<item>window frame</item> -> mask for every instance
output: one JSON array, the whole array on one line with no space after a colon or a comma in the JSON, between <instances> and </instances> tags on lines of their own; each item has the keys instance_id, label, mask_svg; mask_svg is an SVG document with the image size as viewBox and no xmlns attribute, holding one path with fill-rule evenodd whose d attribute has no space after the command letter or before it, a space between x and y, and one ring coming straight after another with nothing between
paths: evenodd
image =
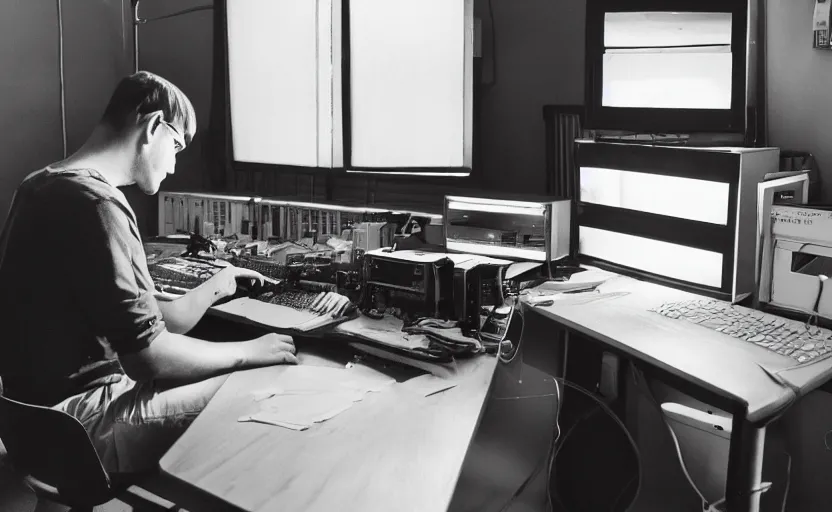
<instances>
[{"instance_id":1,"label":"window frame","mask_svg":"<svg viewBox=\"0 0 832 512\"><path fill-rule=\"evenodd\" d=\"M350 35L349 12L350 0L328 0L332 14L332 46L333 70L331 75L332 91L332 158L330 167L317 167L239 161L234 157L233 124L231 116L231 103L227 6L228 0L221 0L223 4L221 25L222 29L224 56L221 62L215 59L215 65L221 65L225 88L225 111L227 155L232 172L282 172L287 174L336 176L343 175L376 179L417 179L421 182L434 182L444 184L463 181L474 176L474 164L477 160L478 142L475 71L474 46L474 0L459 0L465 3L465 64L464 77L465 125L463 143L466 147L463 159L470 165L459 167L364 167L351 165L351 149L352 133L351 126ZM335 30L340 27L340 38Z\"/></svg>"}]
</instances>

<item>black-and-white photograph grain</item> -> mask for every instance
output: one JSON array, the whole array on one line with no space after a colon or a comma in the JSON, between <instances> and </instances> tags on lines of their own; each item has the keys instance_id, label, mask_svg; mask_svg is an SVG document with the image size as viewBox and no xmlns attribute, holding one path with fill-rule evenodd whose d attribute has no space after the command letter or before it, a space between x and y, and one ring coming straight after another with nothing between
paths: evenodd
<instances>
[{"instance_id":1,"label":"black-and-white photograph grain","mask_svg":"<svg viewBox=\"0 0 832 512\"><path fill-rule=\"evenodd\" d=\"M832 254L832 143L832 0L0 0L0 507L0 512L818 512L830 509L827 489L832 476Z\"/></svg>"}]
</instances>

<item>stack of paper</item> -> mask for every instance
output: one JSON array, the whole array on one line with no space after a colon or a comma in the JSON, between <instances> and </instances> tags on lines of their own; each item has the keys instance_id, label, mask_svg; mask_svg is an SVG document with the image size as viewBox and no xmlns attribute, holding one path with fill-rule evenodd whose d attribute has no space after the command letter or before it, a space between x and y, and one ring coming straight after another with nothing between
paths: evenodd
<instances>
[{"instance_id":1,"label":"stack of paper","mask_svg":"<svg viewBox=\"0 0 832 512\"><path fill-rule=\"evenodd\" d=\"M380 392L396 380L366 367L341 368L300 365L285 368L273 386L253 392L252 399L259 407L259 412L238 418L240 422L260 422L297 430L305 430L315 423L323 422L345 411L361 400L370 392Z\"/></svg>"}]
</instances>

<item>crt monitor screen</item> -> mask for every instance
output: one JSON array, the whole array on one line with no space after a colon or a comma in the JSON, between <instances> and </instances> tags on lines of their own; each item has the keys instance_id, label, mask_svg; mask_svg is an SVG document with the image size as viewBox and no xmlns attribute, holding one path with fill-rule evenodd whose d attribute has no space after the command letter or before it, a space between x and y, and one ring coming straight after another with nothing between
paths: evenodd
<instances>
[{"instance_id":1,"label":"crt monitor screen","mask_svg":"<svg viewBox=\"0 0 832 512\"><path fill-rule=\"evenodd\" d=\"M730 110L732 99L733 56L732 39L732 14L727 12L605 12L603 23L602 97L600 106L618 108L693 109Z\"/></svg>"}]
</instances>

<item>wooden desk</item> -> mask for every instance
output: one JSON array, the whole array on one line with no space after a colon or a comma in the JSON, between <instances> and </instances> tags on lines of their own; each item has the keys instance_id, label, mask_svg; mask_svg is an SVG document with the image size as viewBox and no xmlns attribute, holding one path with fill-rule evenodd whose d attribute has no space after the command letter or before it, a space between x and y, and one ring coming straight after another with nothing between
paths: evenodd
<instances>
[{"instance_id":1,"label":"wooden desk","mask_svg":"<svg viewBox=\"0 0 832 512\"><path fill-rule=\"evenodd\" d=\"M159 463L170 495L180 505L194 512L198 510L291 511L387 511L444 512L448 508L471 440L477 428L498 361L494 356L482 356L461 362L457 387L429 397L418 395L397 384L379 393L370 394L350 409L327 421L300 432L263 424L237 422L238 417L258 410L250 392L267 386L285 367L278 366L240 372L231 375L206 408ZM328 354L300 353L300 363L321 366L344 366ZM192 501L202 490L204 501Z\"/></svg>"},{"instance_id":2,"label":"wooden desk","mask_svg":"<svg viewBox=\"0 0 832 512\"><path fill-rule=\"evenodd\" d=\"M759 493L748 493L760 485L765 427L801 396L820 386L832 376L832 358L797 367L794 360L755 345L686 321L670 319L648 310L666 302L704 298L693 294L621 276L611 274L611 278L599 287L599 300L587 301L590 294L574 294L548 307L526 306L573 331L593 339L626 356L646 364L659 373L687 383L694 397L719 407L729 402L728 410L734 414L726 493L729 512L759 510ZM787 385L779 384L763 368L780 375ZM626 293L620 296L611 295L604 298L603 294Z\"/></svg>"}]
</instances>

